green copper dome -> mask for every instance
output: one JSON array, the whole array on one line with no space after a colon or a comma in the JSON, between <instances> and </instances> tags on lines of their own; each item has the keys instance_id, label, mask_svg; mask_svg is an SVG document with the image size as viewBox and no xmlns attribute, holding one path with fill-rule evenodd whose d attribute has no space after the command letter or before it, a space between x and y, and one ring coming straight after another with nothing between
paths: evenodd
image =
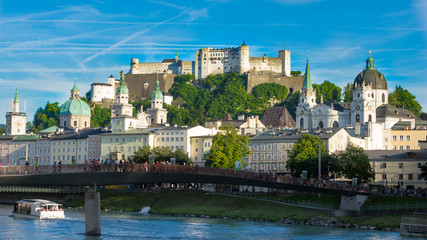
<instances>
[{"instance_id":1,"label":"green copper dome","mask_svg":"<svg viewBox=\"0 0 427 240\"><path fill-rule=\"evenodd\" d=\"M59 115L76 115L91 116L91 111L89 106L85 101L78 99L70 99L66 101L61 107Z\"/></svg>"},{"instance_id":2,"label":"green copper dome","mask_svg":"<svg viewBox=\"0 0 427 240\"><path fill-rule=\"evenodd\" d=\"M160 90L158 78L155 85L155 90L153 92L151 96L151 100L158 99L162 99L163 101L163 95L161 91Z\"/></svg>"},{"instance_id":3,"label":"green copper dome","mask_svg":"<svg viewBox=\"0 0 427 240\"><path fill-rule=\"evenodd\" d=\"M125 77L123 73L123 70L120 74L120 83L118 87L117 86L116 95L117 96L121 94L129 94L129 91L127 86L126 85L125 81Z\"/></svg>"}]
</instances>

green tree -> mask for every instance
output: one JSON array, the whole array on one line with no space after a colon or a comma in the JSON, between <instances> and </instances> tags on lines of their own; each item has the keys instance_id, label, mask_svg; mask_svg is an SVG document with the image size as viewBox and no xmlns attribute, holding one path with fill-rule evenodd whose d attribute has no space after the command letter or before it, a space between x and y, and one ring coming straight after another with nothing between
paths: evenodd
<instances>
[{"instance_id":1,"label":"green tree","mask_svg":"<svg viewBox=\"0 0 427 240\"><path fill-rule=\"evenodd\" d=\"M313 84L313 88L316 89L316 102L319 103L320 103L321 96L323 96L323 101L326 102L330 100L337 101L338 103L341 91L341 88L330 82L326 80L321 84L320 85L316 84Z\"/></svg>"},{"instance_id":2,"label":"green tree","mask_svg":"<svg viewBox=\"0 0 427 240\"><path fill-rule=\"evenodd\" d=\"M40 107L39 107L34 115L32 130L35 133L48 127L58 125L59 121L59 116L60 108L58 102L54 102L54 103L47 102L44 108Z\"/></svg>"},{"instance_id":3,"label":"green tree","mask_svg":"<svg viewBox=\"0 0 427 240\"><path fill-rule=\"evenodd\" d=\"M100 107L96 104L94 104L94 106L91 110L91 127L106 127L110 125L111 121L111 110L108 108L102 108Z\"/></svg>"},{"instance_id":4,"label":"green tree","mask_svg":"<svg viewBox=\"0 0 427 240\"><path fill-rule=\"evenodd\" d=\"M318 173L318 164L319 142L321 149L321 174L324 178L328 173L328 166L330 166L330 173L337 170L337 162L335 158L327 153L325 146L323 142L319 137L308 134L302 134L301 136L293 146L291 150L288 151L288 160L286 166L290 172L293 177L299 177L302 172L307 170L308 178L312 178L317 177Z\"/></svg>"},{"instance_id":5,"label":"green tree","mask_svg":"<svg viewBox=\"0 0 427 240\"><path fill-rule=\"evenodd\" d=\"M134 107L133 112L133 116L136 117L137 113L139 113L142 105L143 109L147 109L151 107L151 100L147 98L146 99L142 99L133 101L131 103L133 106Z\"/></svg>"},{"instance_id":6,"label":"green tree","mask_svg":"<svg viewBox=\"0 0 427 240\"><path fill-rule=\"evenodd\" d=\"M288 93L288 89L286 87L276 83L264 83L256 86L252 89L252 95L258 98L264 98L269 99L274 97L275 98L279 100L284 100L286 97Z\"/></svg>"},{"instance_id":7,"label":"green tree","mask_svg":"<svg viewBox=\"0 0 427 240\"><path fill-rule=\"evenodd\" d=\"M427 113L423 112L420 113L420 118L425 121L426 119L427 121Z\"/></svg>"},{"instance_id":8,"label":"green tree","mask_svg":"<svg viewBox=\"0 0 427 240\"><path fill-rule=\"evenodd\" d=\"M91 101L91 91L90 89L87 93L86 91L85 98L89 101Z\"/></svg>"},{"instance_id":9,"label":"green tree","mask_svg":"<svg viewBox=\"0 0 427 240\"><path fill-rule=\"evenodd\" d=\"M6 127L1 127L0 130L0 135L4 135L6 132Z\"/></svg>"},{"instance_id":10,"label":"green tree","mask_svg":"<svg viewBox=\"0 0 427 240\"><path fill-rule=\"evenodd\" d=\"M344 176L349 179L357 178L359 182L367 182L374 178L374 174L370 165L368 156L365 153L363 148L350 144L346 149L346 151L341 153L338 157L340 162L341 168L341 172L342 176Z\"/></svg>"},{"instance_id":11,"label":"green tree","mask_svg":"<svg viewBox=\"0 0 427 240\"><path fill-rule=\"evenodd\" d=\"M396 106L396 107L405 109L410 111L416 115L419 116L422 108L420 104L416 101L416 97L412 94L406 89L405 89L399 85L397 87L396 85L394 92L390 93L388 98L389 104Z\"/></svg>"},{"instance_id":12,"label":"green tree","mask_svg":"<svg viewBox=\"0 0 427 240\"><path fill-rule=\"evenodd\" d=\"M149 155L151 154L151 150L150 146L142 146L144 147L139 147L137 151L134 153L133 160L134 161L138 163L144 163L149 161Z\"/></svg>"},{"instance_id":13,"label":"green tree","mask_svg":"<svg viewBox=\"0 0 427 240\"><path fill-rule=\"evenodd\" d=\"M293 92L284 104L290 114L293 118L294 119L296 119L296 108L299 102L300 93L298 92Z\"/></svg>"},{"instance_id":14,"label":"green tree","mask_svg":"<svg viewBox=\"0 0 427 240\"><path fill-rule=\"evenodd\" d=\"M291 71L291 75L295 77L297 76L301 76L301 71Z\"/></svg>"},{"instance_id":15,"label":"green tree","mask_svg":"<svg viewBox=\"0 0 427 240\"><path fill-rule=\"evenodd\" d=\"M347 83L347 84L344 88L344 102L351 103L353 99L353 85L351 83Z\"/></svg>"},{"instance_id":16,"label":"green tree","mask_svg":"<svg viewBox=\"0 0 427 240\"><path fill-rule=\"evenodd\" d=\"M212 146L210 151L205 156L205 166L209 167L226 168L234 168L236 161L240 161L242 165L242 168L246 166L246 164L243 159L248 156L251 152L248 146L250 140L249 136L243 135L238 135L235 130L227 129L225 133L219 133L214 136L212 140Z\"/></svg>"}]
</instances>

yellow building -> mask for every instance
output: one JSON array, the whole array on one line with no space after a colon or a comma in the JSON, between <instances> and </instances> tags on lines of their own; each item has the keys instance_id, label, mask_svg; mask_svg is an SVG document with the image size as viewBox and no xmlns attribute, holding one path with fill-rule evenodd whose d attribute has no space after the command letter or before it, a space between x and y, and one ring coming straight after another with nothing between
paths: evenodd
<instances>
[{"instance_id":1,"label":"yellow building","mask_svg":"<svg viewBox=\"0 0 427 240\"><path fill-rule=\"evenodd\" d=\"M393 187L404 186L405 188L410 187L419 188L417 187L426 188L426 181L421 178L421 166L427 163L427 151L425 150L406 151L380 150L371 150L365 152L368 154L370 163L375 174L375 178L372 184Z\"/></svg>"},{"instance_id":2,"label":"yellow building","mask_svg":"<svg viewBox=\"0 0 427 240\"><path fill-rule=\"evenodd\" d=\"M421 149L419 144L419 140L420 141L426 140L427 136L427 132L426 121L400 121L394 125L391 130L391 146L393 150L417 150Z\"/></svg>"},{"instance_id":3,"label":"yellow building","mask_svg":"<svg viewBox=\"0 0 427 240\"><path fill-rule=\"evenodd\" d=\"M212 144L212 140L213 136L209 135L207 136L196 136L190 137L191 147L191 153L192 159L195 165L200 166L204 166L205 162L203 158L204 154L210 151Z\"/></svg>"}]
</instances>

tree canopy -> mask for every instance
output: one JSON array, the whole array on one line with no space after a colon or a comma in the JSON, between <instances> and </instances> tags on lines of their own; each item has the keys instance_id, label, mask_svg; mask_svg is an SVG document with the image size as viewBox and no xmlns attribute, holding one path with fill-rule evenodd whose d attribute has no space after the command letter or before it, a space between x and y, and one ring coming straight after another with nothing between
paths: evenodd
<instances>
[{"instance_id":1,"label":"tree canopy","mask_svg":"<svg viewBox=\"0 0 427 240\"><path fill-rule=\"evenodd\" d=\"M248 145L250 140L249 136L243 135L238 135L235 130L227 129L225 133L219 133L214 136L212 140L212 146L209 152L205 156L205 166L209 167L226 168L235 168L235 163L240 160L242 168L246 167L246 163L244 160L251 152Z\"/></svg>"},{"instance_id":2,"label":"tree canopy","mask_svg":"<svg viewBox=\"0 0 427 240\"><path fill-rule=\"evenodd\" d=\"M110 125L111 121L111 110L108 108L102 108L95 104L94 103L94 107L91 110L91 127L106 127Z\"/></svg>"},{"instance_id":3,"label":"tree canopy","mask_svg":"<svg viewBox=\"0 0 427 240\"><path fill-rule=\"evenodd\" d=\"M314 89L316 89L316 102L319 103L320 103L321 96L323 96L323 101L326 102L330 100L339 101L341 90L341 88L339 87L327 80L325 80L322 84L318 85L319 84L312 84Z\"/></svg>"},{"instance_id":4,"label":"tree canopy","mask_svg":"<svg viewBox=\"0 0 427 240\"><path fill-rule=\"evenodd\" d=\"M389 94L389 99L388 97L389 104L396 106L396 107L405 109L410 111L416 115L419 116L422 108L420 104L416 101L416 97L412 94L406 89L399 85L397 85L392 93Z\"/></svg>"},{"instance_id":5,"label":"tree canopy","mask_svg":"<svg viewBox=\"0 0 427 240\"><path fill-rule=\"evenodd\" d=\"M350 144L346 149L346 151L339 154L339 159L341 167L341 174L349 179L357 178L359 182L366 182L374 178L374 174L370 165L368 157L364 152L363 148Z\"/></svg>"},{"instance_id":6,"label":"tree canopy","mask_svg":"<svg viewBox=\"0 0 427 240\"><path fill-rule=\"evenodd\" d=\"M336 158L332 155L329 155L322 140L318 137L310 134L302 134L301 136L293 146L291 150L288 151L288 159L286 167L290 172L292 176L296 177L300 177L303 171L307 171L307 178L314 178L318 176L318 162L319 144L320 142L321 154L321 175L325 178L329 174L334 172L338 170Z\"/></svg>"},{"instance_id":7,"label":"tree canopy","mask_svg":"<svg viewBox=\"0 0 427 240\"><path fill-rule=\"evenodd\" d=\"M425 180L427 180L427 163L421 166L421 173L420 177Z\"/></svg>"},{"instance_id":8,"label":"tree canopy","mask_svg":"<svg viewBox=\"0 0 427 240\"><path fill-rule=\"evenodd\" d=\"M284 100L286 97L288 93L288 89L286 87L276 83L264 83L256 86L252 89L252 93L254 97L270 99L271 98L275 98L279 100Z\"/></svg>"},{"instance_id":9,"label":"tree canopy","mask_svg":"<svg viewBox=\"0 0 427 240\"><path fill-rule=\"evenodd\" d=\"M347 84L344 88L344 102L351 103L353 99L353 85L351 83L347 83Z\"/></svg>"},{"instance_id":10,"label":"tree canopy","mask_svg":"<svg viewBox=\"0 0 427 240\"><path fill-rule=\"evenodd\" d=\"M187 162L187 156L186 154L183 150L179 149L175 150L177 151L173 151L168 147L165 148L159 147L150 148L150 146L143 146L138 149L135 153L132 160L138 163L142 163L149 162L150 160L150 155L154 155L154 163L159 162L170 162L171 158L175 158L175 163L179 164L183 164Z\"/></svg>"},{"instance_id":11,"label":"tree canopy","mask_svg":"<svg viewBox=\"0 0 427 240\"><path fill-rule=\"evenodd\" d=\"M39 107L34 115L32 130L35 133L49 127L53 126L57 126L59 122L59 116L60 108L58 102L51 103L48 101L45 106L44 108L40 107Z\"/></svg>"},{"instance_id":12,"label":"tree canopy","mask_svg":"<svg viewBox=\"0 0 427 240\"><path fill-rule=\"evenodd\" d=\"M301 71L291 71L291 75L294 76L300 76L301 75Z\"/></svg>"}]
</instances>

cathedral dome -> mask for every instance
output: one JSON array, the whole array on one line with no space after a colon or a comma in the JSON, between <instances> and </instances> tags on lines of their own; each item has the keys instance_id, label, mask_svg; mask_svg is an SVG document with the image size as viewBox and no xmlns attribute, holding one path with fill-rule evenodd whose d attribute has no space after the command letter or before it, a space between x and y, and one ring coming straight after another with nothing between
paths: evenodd
<instances>
[{"instance_id":1,"label":"cathedral dome","mask_svg":"<svg viewBox=\"0 0 427 240\"><path fill-rule=\"evenodd\" d=\"M66 101L61 107L59 115L76 115L87 116L91 116L91 111L89 106L85 101L78 99L70 99Z\"/></svg>"},{"instance_id":2,"label":"cathedral dome","mask_svg":"<svg viewBox=\"0 0 427 240\"><path fill-rule=\"evenodd\" d=\"M369 57L366 61L366 70L364 70L358 74L354 81L353 88L355 88L358 86L372 86L372 89L382 89L387 90L387 82L383 74L378 71L374 68L374 61L373 59L370 55Z\"/></svg>"},{"instance_id":3,"label":"cathedral dome","mask_svg":"<svg viewBox=\"0 0 427 240\"><path fill-rule=\"evenodd\" d=\"M161 91L160 90L159 83L158 79L155 84L155 89L152 94L151 96L151 100L158 99L163 99L163 95Z\"/></svg>"}]
</instances>

